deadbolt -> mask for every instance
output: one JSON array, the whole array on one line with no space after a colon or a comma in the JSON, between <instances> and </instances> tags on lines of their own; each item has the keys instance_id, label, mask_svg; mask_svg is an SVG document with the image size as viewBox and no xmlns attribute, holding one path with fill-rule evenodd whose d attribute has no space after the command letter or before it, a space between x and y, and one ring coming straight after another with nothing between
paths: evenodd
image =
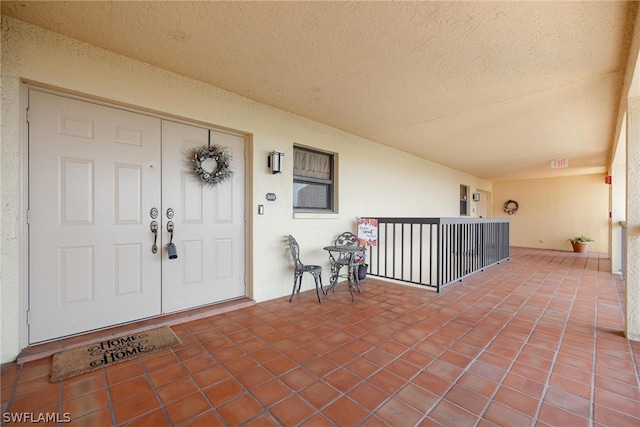
<instances>
[{"instance_id":1,"label":"deadbolt","mask_svg":"<svg viewBox=\"0 0 640 427\"><path fill-rule=\"evenodd\" d=\"M168 208L166 212L166 216L168 219L172 219L174 216L174 210L172 208Z\"/></svg>"}]
</instances>

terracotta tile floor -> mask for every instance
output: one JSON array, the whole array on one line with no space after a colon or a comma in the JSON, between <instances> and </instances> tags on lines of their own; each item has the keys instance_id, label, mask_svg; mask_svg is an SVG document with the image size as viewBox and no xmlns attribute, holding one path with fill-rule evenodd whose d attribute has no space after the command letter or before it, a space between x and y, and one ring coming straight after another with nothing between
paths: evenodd
<instances>
[{"instance_id":1,"label":"terracotta tile floor","mask_svg":"<svg viewBox=\"0 0 640 427\"><path fill-rule=\"evenodd\" d=\"M624 282L610 273L610 262L602 255L512 248L512 259L446 288L441 294L368 278L353 304L344 283L318 304L314 290L300 293L291 304L286 297L173 325L183 343L177 347L52 384L48 380L51 358L2 365L2 417L20 412L69 414L72 426L156 426L169 425L192 426L240 425L263 426L409 426L413 425L482 426L625 426L640 425L640 343L627 341L622 335Z\"/></svg>"}]
</instances>

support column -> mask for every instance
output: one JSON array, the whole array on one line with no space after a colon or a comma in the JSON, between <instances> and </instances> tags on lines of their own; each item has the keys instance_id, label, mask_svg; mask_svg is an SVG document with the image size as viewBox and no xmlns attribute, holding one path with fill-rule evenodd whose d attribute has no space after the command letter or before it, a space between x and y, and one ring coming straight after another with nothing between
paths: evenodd
<instances>
[{"instance_id":1,"label":"support column","mask_svg":"<svg viewBox=\"0 0 640 427\"><path fill-rule=\"evenodd\" d=\"M626 196L626 221L627 227L626 260L627 271L626 282L626 302L625 333L626 337L632 340L640 341L640 97L628 98L627 123L626 165L627 183Z\"/></svg>"},{"instance_id":2,"label":"support column","mask_svg":"<svg viewBox=\"0 0 640 427\"><path fill-rule=\"evenodd\" d=\"M609 253L612 265L612 273L618 273L622 274L622 267L625 260L622 260L622 245L625 244L622 240L622 231L621 222L626 220L626 152L626 121L624 127L621 133L610 169L610 174L612 178L612 183L610 187L610 238Z\"/></svg>"}]
</instances>

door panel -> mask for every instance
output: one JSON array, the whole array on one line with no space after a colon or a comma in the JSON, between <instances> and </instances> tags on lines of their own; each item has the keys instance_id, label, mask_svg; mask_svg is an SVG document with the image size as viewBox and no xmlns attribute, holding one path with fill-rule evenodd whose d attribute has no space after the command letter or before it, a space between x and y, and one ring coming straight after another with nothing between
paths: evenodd
<instances>
[{"instance_id":1,"label":"door panel","mask_svg":"<svg viewBox=\"0 0 640 427\"><path fill-rule=\"evenodd\" d=\"M169 260L166 251L163 247L163 312L169 312L229 299L245 295L244 274L244 192L245 180L244 159L245 139L240 136L167 121L163 121L163 192L164 238L166 242L170 237L166 230L166 209L173 208L175 215L172 220L175 225L173 243L177 245L178 258ZM232 156L234 175L232 179L213 187L202 184L192 173L185 159L192 148L207 145L210 137L212 144L228 147Z\"/></svg>"},{"instance_id":2,"label":"door panel","mask_svg":"<svg viewBox=\"0 0 640 427\"><path fill-rule=\"evenodd\" d=\"M161 309L161 278L160 257L152 253L153 236L149 229L151 207L159 207L161 193L160 119L37 91L30 89L29 94L29 276L30 344L159 314Z\"/></svg>"},{"instance_id":3,"label":"door panel","mask_svg":"<svg viewBox=\"0 0 640 427\"><path fill-rule=\"evenodd\" d=\"M491 193L483 190L477 190L480 195L480 199L477 203L477 217L482 218L487 218L491 217L490 207L491 199Z\"/></svg>"}]
</instances>

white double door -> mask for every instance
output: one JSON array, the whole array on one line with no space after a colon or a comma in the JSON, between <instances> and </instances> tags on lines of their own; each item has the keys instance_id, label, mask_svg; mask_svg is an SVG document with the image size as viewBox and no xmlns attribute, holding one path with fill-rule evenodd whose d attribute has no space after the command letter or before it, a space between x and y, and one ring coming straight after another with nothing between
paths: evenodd
<instances>
[{"instance_id":1,"label":"white double door","mask_svg":"<svg viewBox=\"0 0 640 427\"><path fill-rule=\"evenodd\" d=\"M245 295L245 228L244 211L245 195L244 137L35 90L29 90L29 314L29 343L35 343L234 298ZM213 187L204 185L192 174L187 158L190 149L209 144L227 147L232 155L233 179ZM167 244L172 240L178 256L169 260ZM167 228L172 223L173 238Z\"/></svg>"}]
</instances>

